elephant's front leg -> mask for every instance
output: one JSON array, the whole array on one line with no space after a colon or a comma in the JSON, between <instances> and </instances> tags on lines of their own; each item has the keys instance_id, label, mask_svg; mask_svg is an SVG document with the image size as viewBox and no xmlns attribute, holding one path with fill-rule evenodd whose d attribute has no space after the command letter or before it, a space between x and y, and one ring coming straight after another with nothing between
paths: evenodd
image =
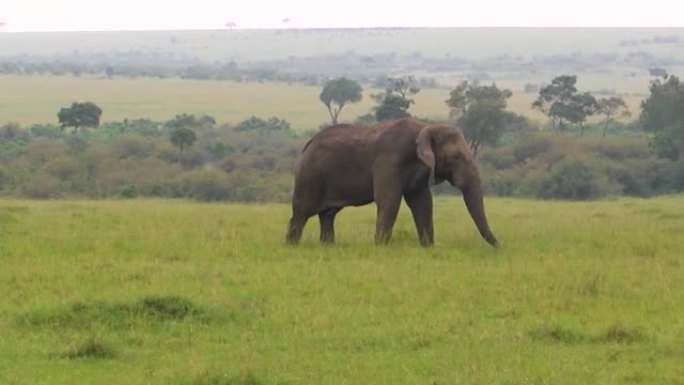
<instances>
[{"instance_id":1,"label":"elephant's front leg","mask_svg":"<svg viewBox=\"0 0 684 385\"><path fill-rule=\"evenodd\" d=\"M432 195L430 190L427 186L417 191L416 191L405 194L405 200L411 211L418 235L421 246L431 246L434 242L433 219L433 208Z\"/></svg>"},{"instance_id":2,"label":"elephant's front leg","mask_svg":"<svg viewBox=\"0 0 684 385\"><path fill-rule=\"evenodd\" d=\"M380 190L380 192L375 194L375 200L377 207L377 214L375 240L375 244L387 244L391 238L393 227L397 216L401 201L401 192L399 189L386 191Z\"/></svg>"}]
</instances>

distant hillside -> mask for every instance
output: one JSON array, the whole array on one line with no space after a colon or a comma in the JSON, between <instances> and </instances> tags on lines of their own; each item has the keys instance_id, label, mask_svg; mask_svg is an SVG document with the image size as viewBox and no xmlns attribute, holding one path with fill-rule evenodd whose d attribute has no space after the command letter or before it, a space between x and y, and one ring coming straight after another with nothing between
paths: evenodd
<instances>
[{"instance_id":1,"label":"distant hillside","mask_svg":"<svg viewBox=\"0 0 684 385\"><path fill-rule=\"evenodd\" d=\"M641 51L657 56L684 56L684 28L450 28L430 29L398 28L394 29L315 29L162 31L10 33L0 33L0 56L70 54L74 52L117 52L138 51L150 53L172 53L205 61L236 61L245 62L280 59L289 57L316 56L353 52L359 54L418 54L434 57L456 56L473 59L505 55L519 56L523 59L541 55L560 55L573 52L622 54Z\"/></svg>"},{"instance_id":2,"label":"distant hillside","mask_svg":"<svg viewBox=\"0 0 684 385\"><path fill-rule=\"evenodd\" d=\"M579 74L581 87L595 92L640 95L645 93L654 68L681 75L684 71L684 28L459 28L429 29L399 28L395 29L315 29L91 32L0 33L0 74L83 74L104 73L107 68L114 76L135 77L179 77L193 79L238 80L246 74L253 79L320 85L323 78L346 75L369 84L390 75L415 75L436 86L450 87L463 80L494 82L517 91L535 89L561 73Z\"/></svg>"}]
</instances>

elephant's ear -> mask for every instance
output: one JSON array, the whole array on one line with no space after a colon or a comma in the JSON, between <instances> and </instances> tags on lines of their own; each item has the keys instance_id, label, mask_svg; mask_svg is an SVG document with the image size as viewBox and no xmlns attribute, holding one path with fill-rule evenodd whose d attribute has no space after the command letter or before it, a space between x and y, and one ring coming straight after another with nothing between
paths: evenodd
<instances>
[{"instance_id":1,"label":"elephant's ear","mask_svg":"<svg viewBox=\"0 0 684 385\"><path fill-rule=\"evenodd\" d=\"M416 141L417 154L420 160L424 162L428 166L430 170L429 181L429 188L432 188L435 182L435 155L432 146L432 132L434 131L429 128L431 127L425 127L420 132Z\"/></svg>"}]
</instances>

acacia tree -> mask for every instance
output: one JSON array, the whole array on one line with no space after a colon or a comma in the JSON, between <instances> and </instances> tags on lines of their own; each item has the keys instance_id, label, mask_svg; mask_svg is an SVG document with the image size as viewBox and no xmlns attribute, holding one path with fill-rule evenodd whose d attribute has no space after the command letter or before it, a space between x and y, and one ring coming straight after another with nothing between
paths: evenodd
<instances>
[{"instance_id":1,"label":"acacia tree","mask_svg":"<svg viewBox=\"0 0 684 385\"><path fill-rule=\"evenodd\" d=\"M538 98L532 103L532 107L539 110L546 115L550 119L553 129L561 133L567 131L567 124L577 124L580 129L580 137L584 132L586 119L597 112L598 106L596 100L589 92L579 93L575 85L577 80L576 75L562 75L552 79L552 83L540 89Z\"/></svg>"},{"instance_id":2,"label":"acacia tree","mask_svg":"<svg viewBox=\"0 0 684 385\"><path fill-rule=\"evenodd\" d=\"M587 118L595 114L598 110L598 104L593 95L588 92L584 92L584 93L573 95L570 102L568 120L571 123L579 125L580 131L580 136L583 136L585 128L585 123Z\"/></svg>"},{"instance_id":3,"label":"acacia tree","mask_svg":"<svg viewBox=\"0 0 684 385\"><path fill-rule=\"evenodd\" d=\"M171 143L179 149L178 163L182 165L183 161L183 153L185 149L193 145L197 138L195 132L191 128L185 127L180 127L172 130L170 134L170 139Z\"/></svg>"},{"instance_id":4,"label":"acacia tree","mask_svg":"<svg viewBox=\"0 0 684 385\"><path fill-rule=\"evenodd\" d=\"M388 85L384 93L381 93L371 96L379 105L375 108L375 116L377 121L392 119L397 119L411 116L407 111L414 102L409 96L417 94L421 89L417 87L415 79L411 76L396 78L388 78Z\"/></svg>"},{"instance_id":5,"label":"acacia tree","mask_svg":"<svg viewBox=\"0 0 684 385\"><path fill-rule=\"evenodd\" d=\"M63 130L67 127L73 127L76 133L80 127L98 127L100 123L100 119L102 112L101 108L92 102L73 102L71 107L67 107L61 108L57 115L60 124L60 128Z\"/></svg>"},{"instance_id":6,"label":"acacia tree","mask_svg":"<svg viewBox=\"0 0 684 385\"><path fill-rule=\"evenodd\" d=\"M577 92L575 75L562 75L553 79L550 84L540 89L538 98L532 103L532 107L539 110L549 118L552 124L553 129L563 133L570 110L570 105L572 98Z\"/></svg>"},{"instance_id":7,"label":"acacia tree","mask_svg":"<svg viewBox=\"0 0 684 385\"><path fill-rule=\"evenodd\" d=\"M597 112L603 116L604 122L602 136L604 139L606 136L608 127L610 123L614 122L616 116L629 117L631 114L624 100L618 96L612 96L608 98L602 98L597 101Z\"/></svg>"},{"instance_id":8,"label":"acacia tree","mask_svg":"<svg viewBox=\"0 0 684 385\"><path fill-rule=\"evenodd\" d=\"M205 127L212 128L215 124L215 120L211 117L205 115L199 118L198 118L193 114L184 114L177 115L173 120L166 122L165 126L171 129L169 138L172 144L179 149L178 163L182 165L183 161L183 154L185 150L193 145L197 139L194 129Z\"/></svg>"},{"instance_id":9,"label":"acacia tree","mask_svg":"<svg viewBox=\"0 0 684 385\"><path fill-rule=\"evenodd\" d=\"M475 157L483 143L494 144L500 139L505 130L506 122L511 114L505 110L507 106L507 101L513 94L509 89L500 89L494 84L487 86L475 86L465 81L450 92L450 98L444 102L450 107L450 117L456 120L457 125L462 128Z\"/></svg>"},{"instance_id":10,"label":"acacia tree","mask_svg":"<svg viewBox=\"0 0 684 385\"><path fill-rule=\"evenodd\" d=\"M665 79L658 79L651 81L649 88L650 96L641 102L641 112L639 120L644 130L652 134L652 139L651 143L659 156L667 157L673 159L684 159L684 84L675 76L670 76Z\"/></svg>"},{"instance_id":11,"label":"acacia tree","mask_svg":"<svg viewBox=\"0 0 684 385\"><path fill-rule=\"evenodd\" d=\"M319 98L327 108L331 118L331 124L334 125L338 123L338 117L341 111L346 104L359 102L362 98L362 87L356 82L344 77L340 77L326 82L319 96Z\"/></svg>"}]
</instances>

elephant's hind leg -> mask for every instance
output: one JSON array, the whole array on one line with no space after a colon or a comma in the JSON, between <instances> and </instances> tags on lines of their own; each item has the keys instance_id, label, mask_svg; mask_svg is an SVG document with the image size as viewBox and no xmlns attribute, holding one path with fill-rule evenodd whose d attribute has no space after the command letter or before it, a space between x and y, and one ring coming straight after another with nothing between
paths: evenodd
<instances>
[{"instance_id":1,"label":"elephant's hind leg","mask_svg":"<svg viewBox=\"0 0 684 385\"><path fill-rule=\"evenodd\" d=\"M298 215L294 215L290 220L286 237L286 242L289 244L298 244L301 238L302 233L305 225L309 217Z\"/></svg>"},{"instance_id":2,"label":"elephant's hind leg","mask_svg":"<svg viewBox=\"0 0 684 385\"><path fill-rule=\"evenodd\" d=\"M324 244L333 244L335 241L334 222L336 214L343 208L329 208L319 213L320 227L320 242Z\"/></svg>"}]
</instances>

